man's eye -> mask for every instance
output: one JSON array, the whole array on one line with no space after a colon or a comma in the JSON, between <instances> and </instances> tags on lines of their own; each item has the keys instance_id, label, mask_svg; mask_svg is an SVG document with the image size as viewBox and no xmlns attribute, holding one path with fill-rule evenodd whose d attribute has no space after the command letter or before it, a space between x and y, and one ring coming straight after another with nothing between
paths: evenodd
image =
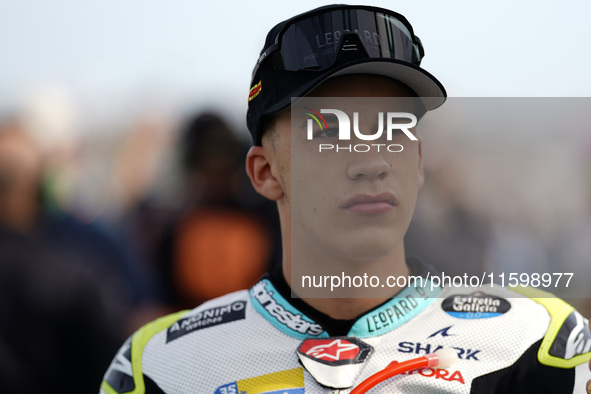
<instances>
[{"instance_id":1,"label":"man's eye","mask_svg":"<svg viewBox=\"0 0 591 394\"><path fill-rule=\"evenodd\" d=\"M334 137L338 136L338 129L336 128L329 128L325 130L320 130L315 133L314 133L313 137L316 138L325 138Z\"/></svg>"}]
</instances>

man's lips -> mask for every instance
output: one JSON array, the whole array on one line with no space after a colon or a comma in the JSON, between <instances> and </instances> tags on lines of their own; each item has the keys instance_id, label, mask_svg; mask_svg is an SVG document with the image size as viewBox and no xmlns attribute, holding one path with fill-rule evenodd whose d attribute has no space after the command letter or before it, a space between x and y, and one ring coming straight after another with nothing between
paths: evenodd
<instances>
[{"instance_id":1,"label":"man's lips","mask_svg":"<svg viewBox=\"0 0 591 394\"><path fill-rule=\"evenodd\" d=\"M361 194L356 195L345 201L341 208L353 213L368 214L374 214L386 212L398 205L398 201L394 195L386 192L377 195Z\"/></svg>"}]
</instances>

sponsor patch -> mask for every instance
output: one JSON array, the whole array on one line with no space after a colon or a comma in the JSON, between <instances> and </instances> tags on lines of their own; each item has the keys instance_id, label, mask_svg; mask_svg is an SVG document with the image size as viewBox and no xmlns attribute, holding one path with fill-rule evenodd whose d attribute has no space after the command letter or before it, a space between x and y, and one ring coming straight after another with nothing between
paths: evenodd
<instances>
[{"instance_id":1,"label":"sponsor patch","mask_svg":"<svg viewBox=\"0 0 591 394\"><path fill-rule=\"evenodd\" d=\"M413 353L419 355L423 355L433 353L445 347L449 347L449 345L444 346L439 344L429 344L417 342L403 341L398 344L397 351L403 353ZM469 349L468 347L467 349L453 346L453 348L457 351L459 360L467 360L480 361L479 358L481 350Z\"/></svg>"},{"instance_id":2,"label":"sponsor patch","mask_svg":"<svg viewBox=\"0 0 591 394\"><path fill-rule=\"evenodd\" d=\"M261 81L258 82L258 83L253 86L250 90L248 100L249 102L253 99L258 96L262 89Z\"/></svg>"},{"instance_id":3,"label":"sponsor patch","mask_svg":"<svg viewBox=\"0 0 591 394\"><path fill-rule=\"evenodd\" d=\"M345 338L311 339L305 340L298 349L298 353L322 363L333 365L339 365L357 363L362 363L367 359L372 350L371 346L355 338Z\"/></svg>"},{"instance_id":4,"label":"sponsor patch","mask_svg":"<svg viewBox=\"0 0 591 394\"><path fill-rule=\"evenodd\" d=\"M435 352L445 347L450 347L450 343L451 339L444 339L446 345L420 342L404 341L398 343L397 351L403 353L411 353L419 355L423 355ZM480 356L481 350L457 347L452 347L457 352L459 360L467 360L480 361L478 357ZM456 334L449 331L452 329L453 325L441 329L428 336L426 339L443 337L444 338L457 336Z\"/></svg>"},{"instance_id":5,"label":"sponsor patch","mask_svg":"<svg viewBox=\"0 0 591 394\"><path fill-rule=\"evenodd\" d=\"M589 328L588 322L578 311L573 311L568 316L559 330L549 350L549 354L553 356L568 360L574 357L591 351L591 332Z\"/></svg>"},{"instance_id":6,"label":"sponsor patch","mask_svg":"<svg viewBox=\"0 0 591 394\"><path fill-rule=\"evenodd\" d=\"M214 394L301 394L305 394L303 368L296 368L290 370L282 371L255 377L241 380L222 385L215 390Z\"/></svg>"},{"instance_id":7,"label":"sponsor patch","mask_svg":"<svg viewBox=\"0 0 591 394\"><path fill-rule=\"evenodd\" d=\"M201 311L195 314L179 320L172 324L168 329L166 343L167 343L192 332L199 330L234 321L244 319L245 315L246 301L240 300L227 305L212 308Z\"/></svg>"},{"instance_id":8,"label":"sponsor patch","mask_svg":"<svg viewBox=\"0 0 591 394\"><path fill-rule=\"evenodd\" d=\"M294 337L302 339L310 336L319 337L327 337L323 327L305 316L286 301L274 288L272 284L268 280L264 279L253 286L250 293L255 309L260 313L277 328L283 332Z\"/></svg>"},{"instance_id":9,"label":"sponsor patch","mask_svg":"<svg viewBox=\"0 0 591 394\"><path fill-rule=\"evenodd\" d=\"M451 382L456 381L462 384L466 384L463 376L459 370L452 371L447 369L429 368L423 368L421 369L409 371L402 375L419 375L424 377L428 377L436 379L440 379ZM396 361L394 361L387 366L389 367L399 363Z\"/></svg>"},{"instance_id":10,"label":"sponsor patch","mask_svg":"<svg viewBox=\"0 0 591 394\"><path fill-rule=\"evenodd\" d=\"M297 351L298 357L301 363L317 382L324 386L337 389L351 388L365 366L365 364L373 350L371 346L356 338L352 337L332 337L330 338L317 338L304 340Z\"/></svg>"},{"instance_id":11,"label":"sponsor patch","mask_svg":"<svg viewBox=\"0 0 591 394\"><path fill-rule=\"evenodd\" d=\"M442 305L443 310L452 317L464 319L477 319L497 317L509 311L511 307L510 303L506 299L499 297L485 294L481 292L476 292L469 295L454 295L443 300Z\"/></svg>"},{"instance_id":12,"label":"sponsor patch","mask_svg":"<svg viewBox=\"0 0 591 394\"><path fill-rule=\"evenodd\" d=\"M430 281L426 281L425 287L415 286L410 286L404 289L388 302L358 319L347 335L366 338L384 334L393 330L411 320L420 313L435 300L441 290L438 286L430 287Z\"/></svg>"}]
</instances>

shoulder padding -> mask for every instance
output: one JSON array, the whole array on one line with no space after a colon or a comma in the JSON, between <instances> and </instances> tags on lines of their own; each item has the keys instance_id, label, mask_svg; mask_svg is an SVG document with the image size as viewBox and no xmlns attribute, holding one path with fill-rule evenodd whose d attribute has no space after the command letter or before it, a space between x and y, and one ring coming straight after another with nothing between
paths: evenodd
<instances>
[{"instance_id":1,"label":"shoulder padding","mask_svg":"<svg viewBox=\"0 0 591 394\"><path fill-rule=\"evenodd\" d=\"M152 337L159 332L169 327L189 311L181 311L160 318L143 326L132 336L130 346L126 351L130 351L130 360L125 363L131 363L131 368L133 380L133 384L129 384L132 387L124 389L126 391L117 391L109 382L109 370L105 378L101 385L101 392L107 394L142 394L146 392L146 388L143 376L142 367L142 354L145 346ZM117 362L118 354L112 365ZM127 341L124 347L130 343Z\"/></svg>"},{"instance_id":2,"label":"shoulder padding","mask_svg":"<svg viewBox=\"0 0 591 394\"><path fill-rule=\"evenodd\" d=\"M570 305L561 299L549 293L536 288L519 286L510 288L514 291L525 296L542 305L549 313L551 320L545 336L539 348L537 356L540 363L549 366L561 368L571 368L587 362L591 359L591 334L587 320Z\"/></svg>"}]
</instances>

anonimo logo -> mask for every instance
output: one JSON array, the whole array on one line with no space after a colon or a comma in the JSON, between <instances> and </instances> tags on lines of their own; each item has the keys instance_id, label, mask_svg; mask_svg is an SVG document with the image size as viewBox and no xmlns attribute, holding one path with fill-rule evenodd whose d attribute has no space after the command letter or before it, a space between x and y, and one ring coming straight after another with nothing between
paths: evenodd
<instances>
[{"instance_id":1,"label":"anonimo logo","mask_svg":"<svg viewBox=\"0 0 591 394\"><path fill-rule=\"evenodd\" d=\"M379 112L377 116L378 126L376 132L364 133L359 128L359 112L353 112L353 123L345 112L337 109L322 109L318 112L311 108L304 106L304 114L310 117L307 121L307 140L312 140L324 137L337 137L339 141L350 141L353 135L358 139L364 141L371 141L382 140L385 134L386 140L390 142L402 132L409 140L414 141L418 140L409 129L415 127L418 121L414 114L406 112ZM319 143L319 152L328 151L338 152L342 151L364 153L372 150L392 152L402 152L404 148L400 143L377 143L345 144ZM322 113L336 116L337 130L331 129Z\"/></svg>"},{"instance_id":2,"label":"anonimo logo","mask_svg":"<svg viewBox=\"0 0 591 394\"><path fill-rule=\"evenodd\" d=\"M234 321L245 319L246 300L238 300L230 304L216 307L197 312L187 317L181 319L172 324L172 326L167 329L166 343L170 342L192 332L199 330Z\"/></svg>"}]
</instances>

